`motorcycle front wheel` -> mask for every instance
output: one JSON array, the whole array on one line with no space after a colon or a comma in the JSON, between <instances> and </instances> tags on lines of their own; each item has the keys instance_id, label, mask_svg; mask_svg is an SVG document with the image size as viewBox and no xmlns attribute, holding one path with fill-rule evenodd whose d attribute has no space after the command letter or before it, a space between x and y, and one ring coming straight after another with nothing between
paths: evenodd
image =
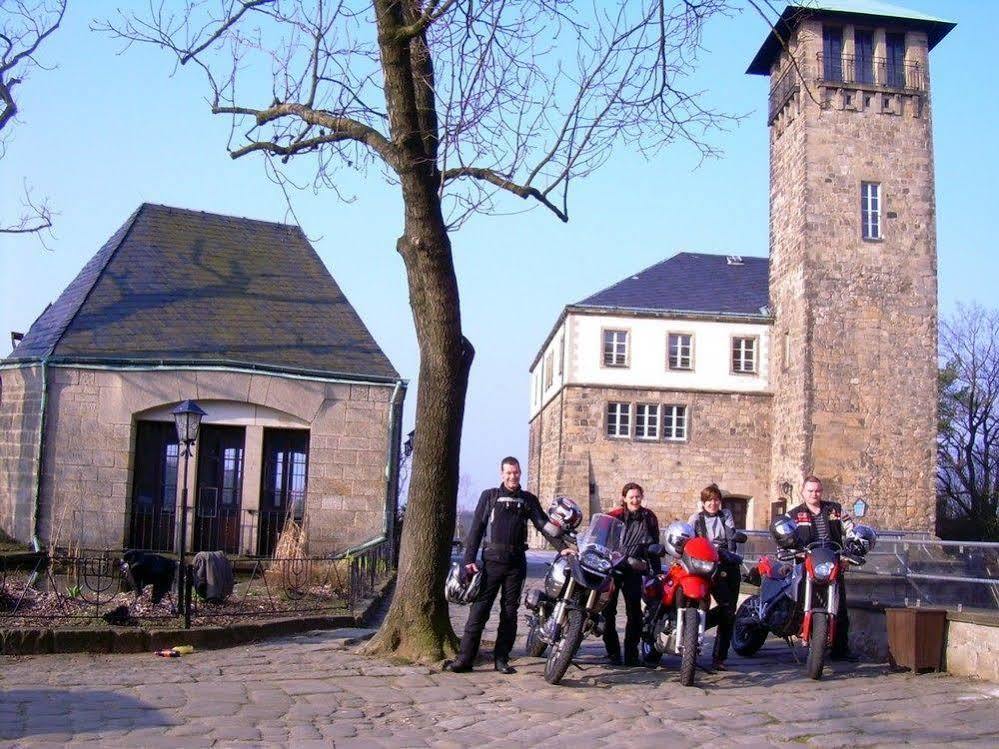
<instances>
[{"instance_id":1,"label":"motorcycle front wheel","mask_svg":"<svg viewBox=\"0 0 999 749\"><path fill-rule=\"evenodd\" d=\"M544 672L544 677L547 682L554 685L559 683L563 677L579 647L583 638L584 612L579 609L570 609L568 613L567 622L561 637L553 644L547 659Z\"/></svg>"},{"instance_id":2,"label":"motorcycle front wheel","mask_svg":"<svg viewBox=\"0 0 999 749\"><path fill-rule=\"evenodd\" d=\"M806 665L808 676L814 680L820 680L823 672L828 632L828 615L823 612L813 612L811 622L811 628L808 645L808 653Z\"/></svg>"},{"instance_id":3,"label":"motorcycle front wheel","mask_svg":"<svg viewBox=\"0 0 999 749\"><path fill-rule=\"evenodd\" d=\"M682 629L680 634L681 651L680 683L684 686L691 686L693 683L698 651L699 617L696 609L689 608L684 611Z\"/></svg>"},{"instance_id":4,"label":"motorcycle front wheel","mask_svg":"<svg viewBox=\"0 0 999 749\"><path fill-rule=\"evenodd\" d=\"M525 645L526 653L529 657L541 657L544 653L548 644L541 639L540 634L544 626L545 622L538 614L532 618L532 623L528 631Z\"/></svg>"},{"instance_id":5,"label":"motorcycle front wheel","mask_svg":"<svg viewBox=\"0 0 999 749\"><path fill-rule=\"evenodd\" d=\"M758 596L754 595L742 603L735 616L732 639L732 647L739 656L748 657L755 655L763 645L767 637L768 631L756 618L755 612L758 605Z\"/></svg>"}]
</instances>

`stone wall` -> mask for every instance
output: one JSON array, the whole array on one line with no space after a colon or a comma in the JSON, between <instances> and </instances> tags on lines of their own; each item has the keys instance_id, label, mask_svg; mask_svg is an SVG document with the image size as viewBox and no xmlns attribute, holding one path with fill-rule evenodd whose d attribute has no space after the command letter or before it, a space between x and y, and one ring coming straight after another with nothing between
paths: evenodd
<instances>
[{"instance_id":1,"label":"stone wall","mask_svg":"<svg viewBox=\"0 0 999 749\"><path fill-rule=\"evenodd\" d=\"M797 487L803 473L814 472L824 479L829 498L851 505L858 497L869 500L869 522L882 527L932 531L934 526L934 476L936 417L936 326L937 320L934 186L929 94L890 94L867 87L821 86L805 71L815 101L804 90L793 98L771 127L771 297L775 317L774 416L773 476L776 487L786 480ZM862 240L860 223L860 182L881 183L883 240ZM813 66L821 46L821 22L811 19L801 26L791 44L796 56ZM907 59L927 67L926 35L909 33Z\"/></svg>"},{"instance_id":2,"label":"stone wall","mask_svg":"<svg viewBox=\"0 0 999 749\"><path fill-rule=\"evenodd\" d=\"M532 434L545 433L540 452L532 450L531 477L540 474L539 493L543 506L556 494L567 494L591 512L616 506L624 482L636 481L645 487L647 505L653 509L664 524L676 518L685 519L698 508L699 491L706 485L715 481L728 492L750 498L750 526L765 527L769 510L767 490L770 435L770 398L767 394L705 393L682 391L568 386L531 423ZM689 439L685 442L650 442L608 438L605 433L605 415L607 401L652 402L688 405ZM549 435L561 423L561 441ZM560 451L548 448L560 444Z\"/></svg>"},{"instance_id":3,"label":"stone wall","mask_svg":"<svg viewBox=\"0 0 999 749\"><path fill-rule=\"evenodd\" d=\"M41 424L42 370L41 366L28 366L17 368L0 370L0 529L13 538L29 541L33 532L32 523L38 461L38 454Z\"/></svg>"},{"instance_id":4,"label":"stone wall","mask_svg":"<svg viewBox=\"0 0 999 749\"><path fill-rule=\"evenodd\" d=\"M246 435L241 506L246 511L260 506L263 428L307 428L310 434L306 511L310 525L310 553L330 553L368 540L384 532L387 455L391 386L368 386L286 378L273 375L191 370L161 371L110 371L60 367L51 370L40 518L42 538L64 544L71 541L88 546L120 546L126 533L131 491L136 419L169 420L169 409L183 398L194 398L208 413L205 423L243 425ZM189 474L189 506L194 504L197 468L196 444ZM189 512L189 528L193 520L193 510Z\"/></svg>"},{"instance_id":5,"label":"stone wall","mask_svg":"<svg viewBox=\"0 0 999 749\"><path fill-rule=\"evenodd\" d=\"M946 668L947 672L956 675L970 676L999 683L999 617L994 614L987 615L964 614L951 612L948 616L945 653Z\"/></svg>"}]
</instances>

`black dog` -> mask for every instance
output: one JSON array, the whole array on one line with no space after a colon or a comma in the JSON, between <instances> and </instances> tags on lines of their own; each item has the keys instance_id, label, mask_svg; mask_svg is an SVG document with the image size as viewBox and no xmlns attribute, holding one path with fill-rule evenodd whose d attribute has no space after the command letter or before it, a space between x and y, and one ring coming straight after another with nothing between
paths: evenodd
<instances>
[{"instance_id":1,"label":"black dog","mask_svg":"<svg viewBox=\"0 0 999 749\"><path fill-rule=\"evenodd\" d=\"M130 587L135 593L136 600L140 597L144 588L148 585L152 585L152 602L157 605L171 588L177 566L177 562L162 556L138 550L129 550L122 555L121 568L123 576Z\"/></svg>"}]
</instances>

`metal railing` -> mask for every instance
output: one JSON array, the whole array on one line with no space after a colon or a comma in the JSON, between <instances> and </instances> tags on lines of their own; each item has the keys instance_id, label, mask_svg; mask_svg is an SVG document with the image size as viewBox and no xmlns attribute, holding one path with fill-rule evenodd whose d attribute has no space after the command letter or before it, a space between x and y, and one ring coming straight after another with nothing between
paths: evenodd
<instances>
[{"instance_id":1,"label":"metal railing","mask_svg":"<svg viewBox=\"0 0 999 749\"><path fill-rule=\"evenodd\" d=\"M774 120L784 107L799 90L799 71L793 66L789 66L771 87L769 98L769 107L768 124Z\"/></svg>"},{"instance_id":2,"label":"metal railing","mask_svg":"<svg viewBox=\"0 0 999 749\"><path fill-rule=\"evenodd\" d=\"M864 566L851 570L850 597L862 595L885 605L926 605L957 610L972 609L999 610L999 543L936 540L927 534L913 534L900 531L880 530L878 541ZM767 531L746 531L749 540L740 548L746 570L756 563L761 555L774 552L775 547Z\"/></svg>"},{"instance_id":3,"label":"metal railing","mask_svg":"<svg viewBox=\"0 0 999 749\"><path fill-rule=\"evenodd\" d=\"M101 510L77 509L72 511L71 526L59 529L53 545L79 551L126 548L166 554L175 554L175 513L172 509L152 512L114 512ZM282 511L244 510L209 514L188 508L188 552L219 550L234 556L267 558L273 553L288 522L292 520L300 526L308 522L304 513L292 514Z\"/></svg>"},{"instance_id":4,"label":"metal railing","mask_svg":"<svg viewBox=\"0 0 999 749\"><path fill-rule=\"evenodd\" d=\"M129 590L121 565L121 552L101 552L84 554L38 553L32 566L13 566L0 556L0 628L71 627L85 621L101 620L120 626L137 626L144 622L164 626L182 626L228 623L249 619L313 615L356 615L360 602L372 598L378 586L391 575L391 543L383 538L339 554L322 557L304 556L254 560L248 569L237 570L235 591L223 601L215 603L198 598L189 582L185 599L179 606L174 597L175 579L162 580L158 598L155 583L138 594Z\"/></svg>"},{"instance_id":5,"label":"metal railing","mask_svg":"<svg viewBox=\"0 0 999 749\"><path fill-rule=\"evenodd\" d=\"M922 66L918 63L896 62L889 58L879 57L835 56L827 56L820 52L816 54L817 62L817 80L828 85L850 85L873 86L899 91L914 92L922 92L926 90L926 80Z\"/></svg>"}]
</instances>

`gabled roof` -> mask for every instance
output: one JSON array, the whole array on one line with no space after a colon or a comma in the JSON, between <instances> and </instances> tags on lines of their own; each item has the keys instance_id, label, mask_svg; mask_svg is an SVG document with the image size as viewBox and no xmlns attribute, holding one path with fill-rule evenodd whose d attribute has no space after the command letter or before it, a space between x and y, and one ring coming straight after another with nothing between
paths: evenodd
<instances>
[{"instance_id":1,"label":"gabled roof","mask_svg":"<svg viewBox=\"0 0 999 749\"><path fill-rule=\"evenodd\" d=\"M743 257L737 263L722 255L681 252L572 305L576 308L597 308L632 311L671 312L770 317L765 309L769 303L769 262L767 258Z\"/></svg>"},{"instance_id":2,"label":"gabled roof","mask_svg":"<svg viewBox=\"0 0 999 749\"><path fill-rule=\"evenodd\" d=\"M53 304L40 315L5 363L50 359L57 361L130 365L182 364L248 367L283 372L393 380L399 377L302 232L293 226L144 203L93 257Z\"/></svg>"},{"instance_id":3,"label":"gabled roof","mask_svg":"<svg viewBox=\"0 0 999 749\"><path fill-rule=\"evenodd\" d=\"M851 18L873 24L879 22L883 23L886 19L898 21L905 27L926 32L928 36L928 46L931 50L955 27L956 23L877 0L821 0L815 3L792 2L788 4L754 58L746 72L750 74L769 75L772 64L781 51L781 38L787 39L792 31L804 20L817 15L845 21Z\"/></svg>"}]
</instances>

